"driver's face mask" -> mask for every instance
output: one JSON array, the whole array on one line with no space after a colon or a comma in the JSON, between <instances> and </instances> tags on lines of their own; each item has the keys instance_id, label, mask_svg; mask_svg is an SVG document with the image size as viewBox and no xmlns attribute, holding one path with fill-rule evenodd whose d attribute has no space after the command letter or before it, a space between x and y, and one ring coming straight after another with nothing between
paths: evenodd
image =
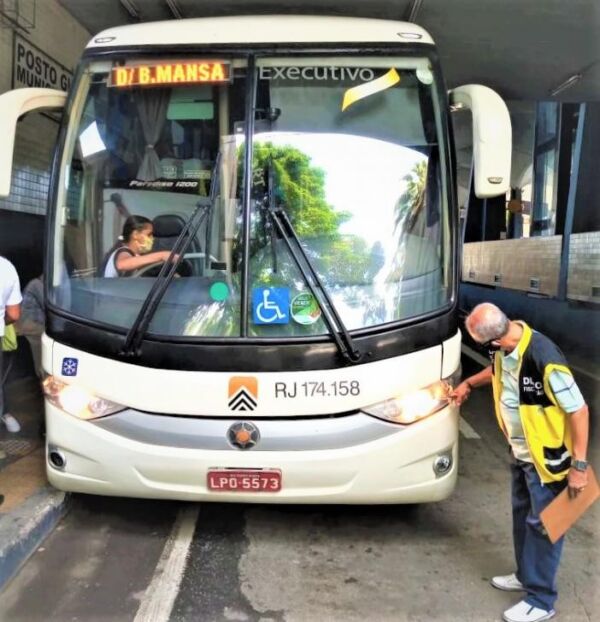
<instances>
[{"instance_id":1,"label":"driver's face mask","mask_svg":"<svg viewBox=\"0 0 600 622\"><path fill-rule=\"evenodd\" d=\"M139 243L140 251L143 255L151 252L153 246L154 238L152 234L148 234L143 237Z\"/></svg>"}]
</instances>

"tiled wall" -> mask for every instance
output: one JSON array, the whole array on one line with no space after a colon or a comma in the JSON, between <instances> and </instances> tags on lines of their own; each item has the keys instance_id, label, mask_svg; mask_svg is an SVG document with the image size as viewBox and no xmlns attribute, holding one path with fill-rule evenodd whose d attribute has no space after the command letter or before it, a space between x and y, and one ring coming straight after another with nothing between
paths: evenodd
<instances>
[{"instance_id":1,"label":"tiled wall","mask_svg":"<svg viewBox=\"0 0 600 622\"><path fill-rule=\"evenodd\" d=\"M462 277L463 281L543 294L549 296L557 296L562 236L541 237L468 243L463 248L463 266Z\"/></svg>"},{"instance_id":2,"label":"tiled wall","mask_svg":"<svg viewBox=\"0 0 600 622\"><path fill-rule=\"evenodd\" d=\"M25 117L19 124L16 136L13 163L13 172L10 197L0 199L0 209L45 215L49 188L49 172L58 129L57 123L39 114L33 114Z\"/></svg>"},{"instance_id":3,"label":"tiled wall","mask_svg":"<svg viewBox=\"0 0 600 622\"><path fill-rule=\"evenodd\" d=\"M567 285L567 297L574 300L580 300L600 303L600 232L573 234L570 239L568 280Z\"/></svg>"},{"instance_id":4,"label":"tiled wall","mask_svg":"<svg viewBox=\"0 0 600 622\"><path fill-rule=\"evenodd\" d=\"M16 137L13 176L10 197L0 200L0 208L14 211L45 215L49 177L49 168L58 128L58 124L46 117L36 113L27 116L20 122ZM36 4L36 25L28 34L20 33L23 37L60 63L68 68L74 69L90 35L56 0L39 0ZM0 28L0 93L11 89L13 61L13 31L9 28ZM32 14L33 4L31 0L20 0L23 13L28 16Z\"/></svg>"}]
</instances>

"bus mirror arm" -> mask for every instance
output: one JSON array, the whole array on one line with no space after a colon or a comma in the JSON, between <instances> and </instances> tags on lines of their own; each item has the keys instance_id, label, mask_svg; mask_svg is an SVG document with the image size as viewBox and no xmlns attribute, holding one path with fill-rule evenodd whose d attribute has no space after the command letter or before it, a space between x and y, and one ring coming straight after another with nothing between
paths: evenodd
<instances>
[{"instance_id":1,"label":"bus mirror arm","mask_svg":"<svg viewBox=\"0 0 600 622\"><path fill-rule=\"evenodd\" d=\"M14 144L18 120L26 113L44 110L64 108L67 96L67 92L43 88L25 88L9 91L0 96L0 109L2 113L0 117L0 135L2 139L0 146L0 197L6 197L10 195L13 162Z\"/></svg>"},{"instance_id":2,"label":"bus mirror arm","mask_svg":"<svg viewBox=\"0 0 600 622\"><path fill-rule=\"evenodd\" d=\"M503 100L494 90L481 85L472 84L460 86L450 91L450 110L470 109L472 113L473 140L474 188L477 198L486 198L504 195L510 187L510 179L512 148L512 132L509 112Z\"/></svg>"}]
</instances>

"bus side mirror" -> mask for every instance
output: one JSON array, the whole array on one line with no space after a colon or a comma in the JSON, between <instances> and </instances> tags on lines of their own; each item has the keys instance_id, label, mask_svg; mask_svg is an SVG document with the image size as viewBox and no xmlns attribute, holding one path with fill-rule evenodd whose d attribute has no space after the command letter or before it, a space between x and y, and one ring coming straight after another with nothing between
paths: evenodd
<instances>
[{"instance_id":1,"label":"bus side mirror","mask_svg":"<svg viewBox=\"0 0 600 622\"><path fill-rule=\"evenodd\" d=\"M15 135L19 118L26 113L46 109L60 109L64 107L67 96L66 92L51 89L39 88L26 88L10 91L0 95L0 135L1 139L0 146L0 197L7 197L10 193Z\"/></svg>"},{"instance_id":2,"label":"bus side mirror","mask_svg":"<svg viewBox=\"0 0 600 622\"><path fill-rule=\"evenodd\" d=\"M502 98L493 90L485 86L472 84L458 87L450 92L450 101L451 109L456 110L464 108L470 109L472 113L473 133L474 183L475 195L479 198L487 198L505 194L510 186L510 176L512 149L512 132L509 112Z\"/></svg>"}]
</instances>

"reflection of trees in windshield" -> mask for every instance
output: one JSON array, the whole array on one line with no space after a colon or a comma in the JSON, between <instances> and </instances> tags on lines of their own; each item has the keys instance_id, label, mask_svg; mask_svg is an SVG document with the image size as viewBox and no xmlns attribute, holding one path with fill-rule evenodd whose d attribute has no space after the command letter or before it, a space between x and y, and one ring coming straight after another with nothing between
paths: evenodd
<instances>
[{"instance_id":1,"label":"reflection of trees in windshield","mask_svg":"<svg viewBox=\"0 0 600 622\"><path fill-rule=\"evenodd\" d=\"M300 292L308 288L282 240L272 243L269 226L264 212L269 200L267 196L269 170L272 176L271 202L278 207L283 207L302 243L308 257L337 303L341 296L344 305L362 310L369 304L359 290L366 284L372 283L374 277L384 264L383 248L380 242L371 246L360 236L340 233L340 227L352 218L351 212L336 210L326 199L326 171L311 165L311 157L296 147L290 145L280 146L266 142L255 144L253 163L253 189L258 208L253 221L251 246L253 285L286 286ZM288 334L325 333L325 326L320 321L311 327L289 327Z\"/></svg>"},{"instance_id":2,"label":"reflection of trees in windshield","mask_svg":"<svg viewBox=\"0 0 600 622\"><path fill-rule=\"evenodd\" d=\"M445 294L442 287L439 239L439 198L436 184L428 184L428 176L431 171L432 159L425 159L415 164L410 173L402 178L407 186L395 205L395 231L398 242L398 249L392 260L386 280L392 293L389 306L396 309L401 317L425 312L441 305Z\"/></svg>"},{"instance_id":3,"label":"reflection of trees in windshield","mask_svg":"<svg viewBox=\"0 0 600 622\"><path fill-rule=\"evenodd\" d=\"M190 316L186 323L183 334L187 336L239 336L239 300L237 304L231 304L231 300L226 302L214 302L208 305L199 305Z\"/></svg>"},{"instance_id":4,"label":"reflection of trees in windshield","mask_svg":"<svg viewBox=\"0 0 600 622\"><path fill-rule=\"evenodd\" d=\"M371 263L371 249L362 237L340 234L340 227L352 218L352 213L345 211L337 211L325 198L326 171L311 165L311 157L294 146L278 146L267 142L255 144L253 164L255 197L260 201L267 194L268 172L270 168L273 177L272 200L273 204L284 208L298 236L302 241L307 253L324 282L331 286L363 282L372 278L368 276ZM251 250L252 255L271 243L263 215L254 221ZM259 267L271 269L271 265Z\"/></svg>"},{"instance_id":5,"label":"reflection of trees in windshield","mask_svg":"<svg viewBox=\"0 0 600 622\"><path fill-rule=\"evenodd\" d=\"M396 231L403 233L417 233L414 231L417 221L424 210L427 173L427 159L415 164L411 172L403 177L403 181L406 182L406 188L403 194L399 198L395 208L395 223Z\"/></svg>"},{"instance_id":6,"label":"reflection of trees in windshield","mask_svg":"<svg viewBox=\"0 0 600 622\"><path fill-rule=\"evenodd\" d=\"M183 334L189 336L214 336L237 337L240 333L240 316L239 275L235 274L227 284L229 291L229 296L223 301L215 301L210 304L201 304L191 313L186 323Z\"/></svg>"},{"instance_id":7,"label":"reflection of trees in windshield","mask_svg":"<svg viewBox=\"0 0 600 622\"><path fill-rule=\"evenodd\" d=\"M309 150L294 145L292 137L289 144L278 145L268 141L255 142L253 157L252 210L250 244L251 272L250 295L255 286L289 287L291 296L309 290L283 239L272 233L266 211L271 207L282 207L291 221L309 260L320 276L348 328L353 329L377 325L426 311L438 306L440 259L434 229L429 230L427 211L438 206L428 188L428 158L420 153L418 163L412 157L410 174L402 175L407 169L398 174L396 200L389 204L390 226L385 237L370 241L365 227L369 222L364 213L372 213L375 219L385 204L372 204L364 200L353 209L343 199L329 203L327 192L328 173L340 175L338 170L314 165ZM238 329L240 314L239 288L235 286L235 293L226 301L197 310L189 324L185 334L234 336ZM249 336L294 336L328 333L322 318L311 325L300 325L292 321L284 325L254 325L250 319ZM353 230L365 231L365 236L345 233L355 214L358 218ZM242 256L241 226L236 245L236 255ZM358 180L349 178L347 184L356 184ZM241 151L237 162L243 167ZM374 230L382 231L379 224Z\"/></svg>"},{"instance_id":8,"label":"reflection of trees in windshield","mask_svg":"<svg viewBox=\"0 0 600 622\"><path fill-rule=\"evenodd\" d=\"M257 142L254 149L253 160L254 190L256 194L265 193L267 189L267 175L270 167L274 179L273 202L284 207L299 237L304 238L320 235L336 235L340 226L352 216L347 212L339 212L326 201L325 184L326 172L317 167L311 166L311 158L296 147L290 146L277 146L269 142L262 143Z\"/></svg>"},{"instance_id":9,"label":"reflection of trees in windshield","mask_svg":"<svg viewBox=\"0 0 600 622\"><path fill-rule=\"evenodd\" d=\"M404 191L396 203L394 219L395 223L395 232L398 239L398 251L394 256L391 269L386 279L389 282L396 282L415 276L420 271L431 269L428 265L421 262L421 254L424 247L427 230L426 218L428 161L424 160L414 164L411 172L402 178L406 185Z\"/></svg>"}]
</instances>

